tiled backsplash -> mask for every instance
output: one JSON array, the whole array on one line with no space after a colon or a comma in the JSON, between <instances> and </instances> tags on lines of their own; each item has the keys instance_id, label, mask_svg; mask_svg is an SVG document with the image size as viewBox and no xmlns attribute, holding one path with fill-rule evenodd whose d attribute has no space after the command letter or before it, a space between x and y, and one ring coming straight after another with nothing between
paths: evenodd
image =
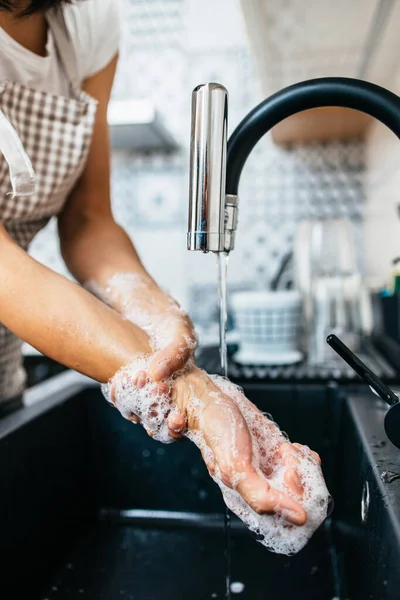
<instances>
[{"instance_id":1,"label":"tiled backsplash","mask_svg":"<svg viewBox=\"0 0 400 600\"><path fill-rule=\"evenodd\" d=\"M209 14L216 6L214 0L121 0L123 36L119 69L113 95L118 99L145 97L153 99L182 149L174 156L152 155L146 156L115 152L113 158L113 201L115 216L126 227L150 272L193 313L197 322L206 327L216 302L215 287L216 276L215 257L186 252L185 240L188 197L188 154L189 146L191 91L197 84L212 80L225 84L230 94L229 117L231 130L261 98L251 59L237 1L224 2L223 14L215 14L230 32L225 41L217 22L210 28ZM361 228L364 206L364 144L360 142L286 148L276 148L268 135L256 147L244 169L240 190L239 228L236 247L231 259L229 278L234 288L266 287L276 272L280 261L290 248L298 219L309 217L347 215L354 221L361 242ZM60 260L55 239L55 227L52 223L47 230L39 235L32 248L35 257L61 272L66 272Z\"/></svg>"}]
</instances>

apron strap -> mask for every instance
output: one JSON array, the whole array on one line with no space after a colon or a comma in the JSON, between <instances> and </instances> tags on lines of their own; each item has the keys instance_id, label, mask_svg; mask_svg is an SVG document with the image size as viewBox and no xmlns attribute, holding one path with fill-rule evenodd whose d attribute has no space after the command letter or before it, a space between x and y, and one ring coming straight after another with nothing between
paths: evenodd
<instances>
[{"instance_id":1,"label":"apron strap","mask_svg":"<svg viewBox=\"0 0 400 600\"><path fill-rule=\"evenodd\" d=\"M73 91L78 91L81 87L81 82L79 76L78 64L75 49L69 34L65 19L65 16L62 8L58 6L47 11L46 17L54 37L55 45L64 68L71 87Z\"/></svg>"}]
</instances>

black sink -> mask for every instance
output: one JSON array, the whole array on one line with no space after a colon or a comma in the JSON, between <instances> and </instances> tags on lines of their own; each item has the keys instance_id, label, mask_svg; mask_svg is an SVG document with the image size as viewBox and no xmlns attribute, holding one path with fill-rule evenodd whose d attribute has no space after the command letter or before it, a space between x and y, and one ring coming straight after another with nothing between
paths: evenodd
<instances>
[{"instance_id":1,"label":"black sink","mask_svg":"<svg viewBox=\"0 0 400 600\"><path fill-rule=\"evenodd\" d=\"M98 389L80 384L64 389L61 374L58 392L52 389L43 401L0 420L0 463L1 481L0 504L0 598L91 600L201 600L224 597L225 560L224 508L219 490L210 479L196 448L187 441L165 446L148 438L142 429L127 422L103 400ZM400 593L400 480L385 484L380 478L382 471L400 472L400 453L383 438L383 411L379 402L367 395L347 394L349 399L335 386L309 385L247 384L245 393L265 411L271 412L292 439L309 445L321 454L328 485L335 499L335 511L302 552L292 558L271 554L248 533L237 519L232 519L231 561L232 581L246 585L239 597L250 600L333 600L396 600ZM362 497L365 523L361 518Z\"/></svg>"}]
</instances>

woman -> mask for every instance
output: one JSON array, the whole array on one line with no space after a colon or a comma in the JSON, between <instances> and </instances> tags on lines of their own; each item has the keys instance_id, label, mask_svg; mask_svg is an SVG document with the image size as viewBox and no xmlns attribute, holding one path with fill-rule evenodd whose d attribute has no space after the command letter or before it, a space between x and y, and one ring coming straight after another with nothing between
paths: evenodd
<instances>
[{"instance_id":1,"label":"woman","mask_svg":"<svg viewBox=\"0 0 400 600\"><path fill-rule=\"evenodd\" d=\"M21 339L30 344L46 355L104 384L123 366L129 364L140 352L152 356L149 368L135 378L135 385L142 386L148 379L161 384L174 374L170 399L173 407L168 422L171 436L178 438L186 426L190 432L201 432L211 451L205 458L210 472L218 470L225 484L235 488L258 513L282 512L289 522L300 525L307 519L303 507L287 494L272 489L253 464L252 438L244 414L262 415L247 400L242 410L230 396L216 398L218 390L211 379L187 361L192 357L195 340L192 323L148 275L126 233L113 219L110 201L110 172L107 109L117 63L119 32L114 0L0 0L0 109L16 131L32 163L36 176L37 192L27 197L12 197L7 163L2 156L0 164L0 276L2 283L0 287L0 397L3 405L23 392L25 378L21 361ZM56 214L62 255L69 270L80 284L98 289L106 302L102 302L79 285L73 283L36 262L26 252L33 237ZM286 486L301 495L302 487L296 468L304 449L282 441L276 451L276 460L288 465L285 476ZM187 410L188 400L194 392L199 399L201 409L196 416ZM162 334L155 353L150 334L155 323Z\"/></svg>"}]
</instances>

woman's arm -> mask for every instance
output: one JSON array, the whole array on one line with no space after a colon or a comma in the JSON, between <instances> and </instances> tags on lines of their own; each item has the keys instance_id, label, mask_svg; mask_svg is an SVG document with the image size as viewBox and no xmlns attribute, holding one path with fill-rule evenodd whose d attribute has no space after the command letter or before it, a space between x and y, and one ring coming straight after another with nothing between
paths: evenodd
<instances>
[{"instance_id":1,"label":"woman's arm","mask_svg":"<svg viewBox=\"0 0 400 600\"><path fill-rule=\"evenodd\" d=\"M83 88L86 92L98 101L98 107L91 147L85 169L58 220L62 255L70 271L79 282L84 283L93 278L98 284L105 286L112 275L118 272L127 272L138 273L149 277L138 256L130 239L123 229L115 222L112 214L110 198L110 152L107 113L108 104L117 64L117 56L106 68L85 82Z\"/></svg>"},{"instance_id":2,"label":"woman's arm","mask_svg":"<svg viewBox=\"0 0 400 600\"><path fill-rule=\"evenodd\" d=\"M147 335L140 329L124 319L116 312L102 303L82 288L43 266L30 257L9 236L0 224L0 321L20 338L51 358L100 382L107 382L120 367L130 361L139 352L150 353Z\"/></svg>"},{"instance_id":3,"label":"woman's arm","mask_svg":"<svg viewBox=\"0 0 400 600\"><path fill-rule=\"evenodd\" d=\"M151 305L153 312L151 318L156 322L160 317L169 323L171 335L161 352L156 354L150 372L155 380L160 380L171 375L182 367L192 354L196 342L192 322L178 311L171 310L171 300L157 285L145 269L128 235L114 220L111 209L110 192L110 152L107 115L107 109L117 63L116 56L109 66L85 82L84 90L98 101L98 109L92 143L86 167L58 220L62 255L68 268L77 280L83 284L93 280L101 288L107 288L113 275L120 273L137 275L141 277L141 295L136 294L133 286L131 296L135 311L140 311L140 303L146 311ZM111 290L108 299L111 305L118 311L125 314L134 313L130 308L130 297L122 297L117 290Z\"/></svg>"}]
</instances>

